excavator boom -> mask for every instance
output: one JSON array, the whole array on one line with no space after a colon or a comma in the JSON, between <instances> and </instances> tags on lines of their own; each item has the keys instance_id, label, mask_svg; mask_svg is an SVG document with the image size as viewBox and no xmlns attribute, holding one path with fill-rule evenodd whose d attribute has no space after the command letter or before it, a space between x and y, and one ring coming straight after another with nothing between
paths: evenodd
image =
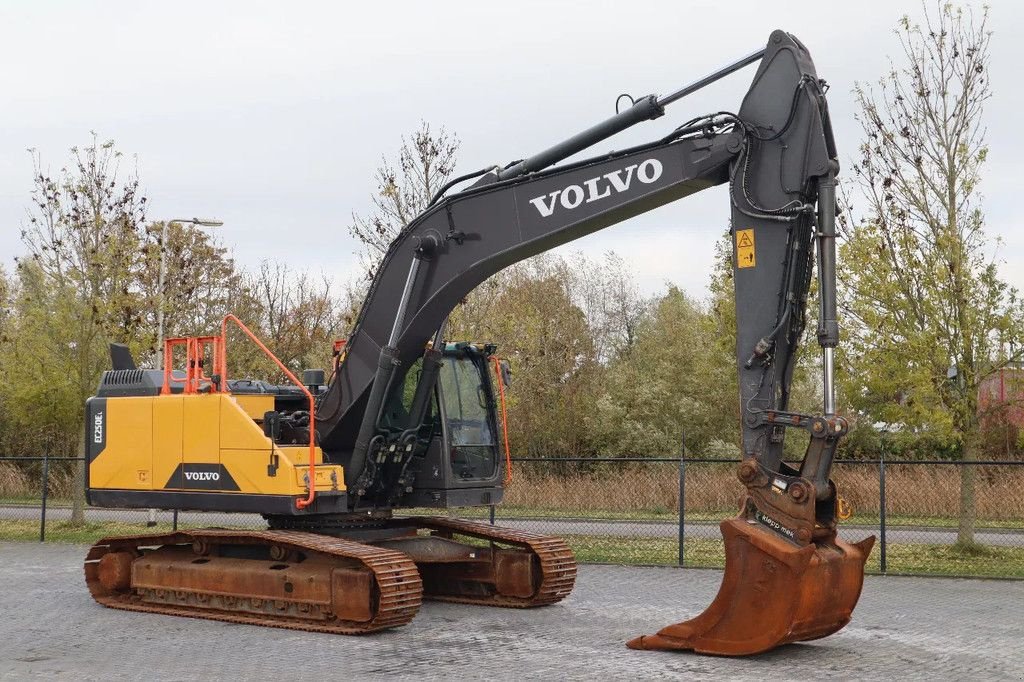
<instances>
[{"instance_id":1,"label":"excavator boom","mask_svg":"<svg viewBox=\"0 0 1024 682\"><path fill-rule=\"evenodd\" d=\"M321 444L346 466L346 481L353 484L363 471L370 441L380 433L376 418L389 390L417 358L456 305L485 279L511 264L713 186L728 184L733 238L736 244L737 358L740 373L743 451L774 470L781 466L784 439L781 427L765 422L771 412L786 411L797 343L805 325L804 316L816 242L825 267L820 272L824 316L820 322L819 339L827 350L839 342L834 300L834 210L834 178L838 168L823 89L807 50L791 35L775 30L767 46L665 97L646 96L614 117L525 160L482 172L470 188L437 200L401 232L378 267L346 347L346 355L318 408ZM553 168L546 167L637 123L662 116L668 104L759 59L759 69L737 115L725 112L693 119L656 142Z\"/></svg>"}]
</instances>

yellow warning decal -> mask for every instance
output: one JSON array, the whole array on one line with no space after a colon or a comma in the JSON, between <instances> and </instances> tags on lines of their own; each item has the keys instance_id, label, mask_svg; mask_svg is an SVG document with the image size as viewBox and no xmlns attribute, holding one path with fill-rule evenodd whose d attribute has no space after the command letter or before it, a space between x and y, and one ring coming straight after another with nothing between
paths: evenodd
<instances>
[{"instance_id":1,"label":"yellow warning decal","mask_svg":"<svg viewBox=\"0 0 1024 682\"><path fill-rule=\"evenodd\" d=\"M736 241L736 255L738 268L745 268L756 267L754 232L753 228L744 230L738 230L735 237Z\"/></svg>"}]
</instances>

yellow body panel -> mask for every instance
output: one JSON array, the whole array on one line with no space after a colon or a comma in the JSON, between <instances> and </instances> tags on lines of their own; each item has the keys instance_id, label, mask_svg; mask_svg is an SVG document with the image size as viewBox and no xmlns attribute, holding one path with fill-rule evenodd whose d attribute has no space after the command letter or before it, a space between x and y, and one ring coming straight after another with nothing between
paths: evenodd
<instances>
[{"instance_id":1,"label":"yellow body panel","mask_svg":"<svg viewBox=\"0 0 1024 682\"><path fill-rule=\"evenodd\" d=\"M115 450L123 454L118 459L98 457L90 466L90 483L93 487L150 490L154 488L152 435L153 415L152 399L144 397L127 397L107 401L107 423L114 421L123 426L114 431L108 430L106 436L106 447L104 451ZM161 480L157 485L163 485Z\"/></svg>"},{"instance_id":2,"label":"yellow body panel","mask_svg":"<svg viewBox=\"0 0 1024 682\"><path fill-rule=\"evenodd\" d=\"M183 446L182 461L188 463L218 463L220 459L220 418L222 394L198 394L183 396Z\"/></svg>"},{"instance_id":3,"label":"yellow body panel","mask_svg":"<svg viewBox=\"0 0 1024 682\"><path fill-rule=\"evenodd\" d=\"M322 466L317 466L315 471L316 487L317 490L328 489L335 489L344 488L341 467L336 465L326 467ZM295 473L297 478L296 483L303 488L307 486L309 466L296 466Z\"/></svg>"},{"instance_id":4,"label":"yellow body panel","mask_svg":"<svg viewBox=\"0 0 1024 682\"><path fill-rule=\"evenodd\" d=\"M309 462L309 448L305 445L296 445L294 446L279 446L278 451L282 456L287 458L291 463L297 466L308 466ZM315 448L314 455L314 462L318 464L322 463L322 452L319 448Z\"/></svg>"},{"instance_id":5,"label":"yellow body panel","mask_svg":"<svg viewBox=\"0 0 1024 682\"><path fill-rule=\"evenodd\" d=\"M239 490L213 490L221 494L235 493L303 496L307 494L308 446L276 446L264 433L249 412L255 403L249 402L249 410L230 394L180 395L106 398L106 445L90 464L89 475L90 488L132 490L201 489L174 485L176 472L185 464L220 465L237 486ZM345 490L343 466L326 464L316 468L316 491ZM322 452L318 446L314 451L314 460L319 466L323 461ZM275 476L268 469L272 454L277 465Z\"/></svg>"},{"instance_id":6,"label":"yellow body panel","mask_svg":"<svg viewBox=\"0 0 1024 682\"><path fill-rule=\"evenodd\" d=\"M184 395L170 395L157 398L139 398L133 400L149 400L152 406L152 430L151 439L153 454L153 489L161 489L183 461L183 409ZM118 422L107 422L115 425L113 429L108 428L108 433L124 431ZM122 398L107 400L108 407L119 404ZM106 450L96 461L108 456ZM114 455L109 458L115 461L118 456Z\"/></svg>"},{"instance_id":7,"label":"yellow body panel","mask_svg":"<svg viewBox=\"0 0 1024 682\"><path fill-rule=\"evenodd\" d=\"M254 420L262 420L266 412L274 410L275 404L273 395L259 394L255 395L247 394L233 395L234 401Z\"/></svg>"},{"instance_id":8,"label":"yellow body panel","mask_svg":"<svg viewBox=\"0 0 1024 682\"><path fill-rule=\"evenodd\" d=\"M250 450L259 449L266 452L269 448L269 440L264 434L262 428L253 421L253 417L232 397L225 396L220 407L219 413L220 448L230 450L236 449L243 450Z\"/></svg>"}]
</instances>

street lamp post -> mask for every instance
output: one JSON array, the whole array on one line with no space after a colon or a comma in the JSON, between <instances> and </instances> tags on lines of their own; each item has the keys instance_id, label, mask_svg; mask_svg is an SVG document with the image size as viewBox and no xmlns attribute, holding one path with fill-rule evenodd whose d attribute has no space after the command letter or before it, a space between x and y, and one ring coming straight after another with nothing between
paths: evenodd
<instances>
[{"instance_id":1,"label":"street lamp post","mask_svg":"<svg viewBox=\"0 0 1024 682\"><path fill-rule=\"evenodd\" d=\"M187 224L206 227L220 227L224 222L217 220L192 218L188 219L178 218L163 222L160 245L159 258L159 269L158 288L160 296L160 303L157 314L158 320L158 327L157 356L156 369L162 369L164 362L164 319L166 303L165 281L166 277L166 260L165 256L169 225L172 223ZM148 516L147 526L152 527L156 526L156 509L150 508Z\"/></svg>"},{"instance_id":2,"label":"street lamp post","mask_svg":"<svg viewBox=\"0 0 1024 682\"><path fill-rule=\"evenodd\" d=\"M156 369L162 369L164 360L163 354L164 350L164 314L166 303L165 281L166 277L166 262L165 253L169 224L176 223L207 227L217 227L222 226L223 222L218 220L193 218L189 219L176 218L168 221L164 221L162 229L159 256L159 275L158 288L160 295L160 303L157 314L158 332Z\"/></svg>"}]
</instances>

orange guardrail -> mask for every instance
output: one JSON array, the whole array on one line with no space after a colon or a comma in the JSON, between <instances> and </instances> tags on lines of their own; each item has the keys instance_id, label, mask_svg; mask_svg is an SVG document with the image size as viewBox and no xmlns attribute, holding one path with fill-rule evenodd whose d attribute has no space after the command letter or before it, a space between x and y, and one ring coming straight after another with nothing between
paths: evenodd
<instances>
[{"instance_id":1,"label":"orange guardrail","mask_svg":"<svg viewBox=\"0 0 1024 682\"><path fill-rule=\"evenodd\" d=\"M308 498L296 500L296 505L300 510L310 506L315 498L316 475L315 402L313 395L243 322L231 313L223 317L220 336L183 337L167 338L164 343L164 378L161 395L171 394L173 355L175 347L184 346L186 350L185 374L182 392L186 394L199 394L202 384L206 384L205 390L211 393L227 392L227 329L229 321L233 323L254 342L257 346L306 396L309 406L309 455ZM213 372L211 376L204 375L204 364L208 348L213 362Z\"/></svg>"},{"instance_id":2,"label":"orange guardrail","mask_svg":"<svg viewBox=\"0 0 1024 682\"><path fill-rule=\"evenodd\" d=\"M219 392L225 389L223 382L219 384L203 373L206 351L209 347L214 365L213 375L217 375L217 363L220 356L223 340L221 336L203 336L199 337L177 337L165 339L163 353L163 384L161 388L161 395L171 394L170 384L174 379L172 373L174 349L182 345L186 349L185 372L183 383L183 394L198 394L201 384L205 382L209 385L209 392Z\"/></svg>"},{"instance_id":3,"label":"orange guardrail","mask_svg":"<svg viewBox=\"0 0 1024 682\"><path fill-rule=\"evenodd\" d=\"M278 367L306 396L309 404L309 448L308 495L306 499L300 499L296 501L296 505L299 509L303 509L311 505L315 498L316 475L315 436L315 401L313 396L305 385L300 382L294 375L240 319L229 313L222 319L219 363L215 363L215 373L219 375L222 386L227 387L227 356L226 351L227 329L228 323L232 322L254 342Z\"/></svg>"},{"instance_id":4,"label":"orange guardrail","mask_svg":"<svg viewBox=\"0 0 1024 682\"><path fill-rule=\"evenodd\" d=\"M499 390L501 418L506 464L506 473L505 482L508 483L512 481L512 462L508 437L506 401L505 396L505 388L501 368L500 359L496 356L492 356L496 378Z\"/></svg>"}]
</instances>

